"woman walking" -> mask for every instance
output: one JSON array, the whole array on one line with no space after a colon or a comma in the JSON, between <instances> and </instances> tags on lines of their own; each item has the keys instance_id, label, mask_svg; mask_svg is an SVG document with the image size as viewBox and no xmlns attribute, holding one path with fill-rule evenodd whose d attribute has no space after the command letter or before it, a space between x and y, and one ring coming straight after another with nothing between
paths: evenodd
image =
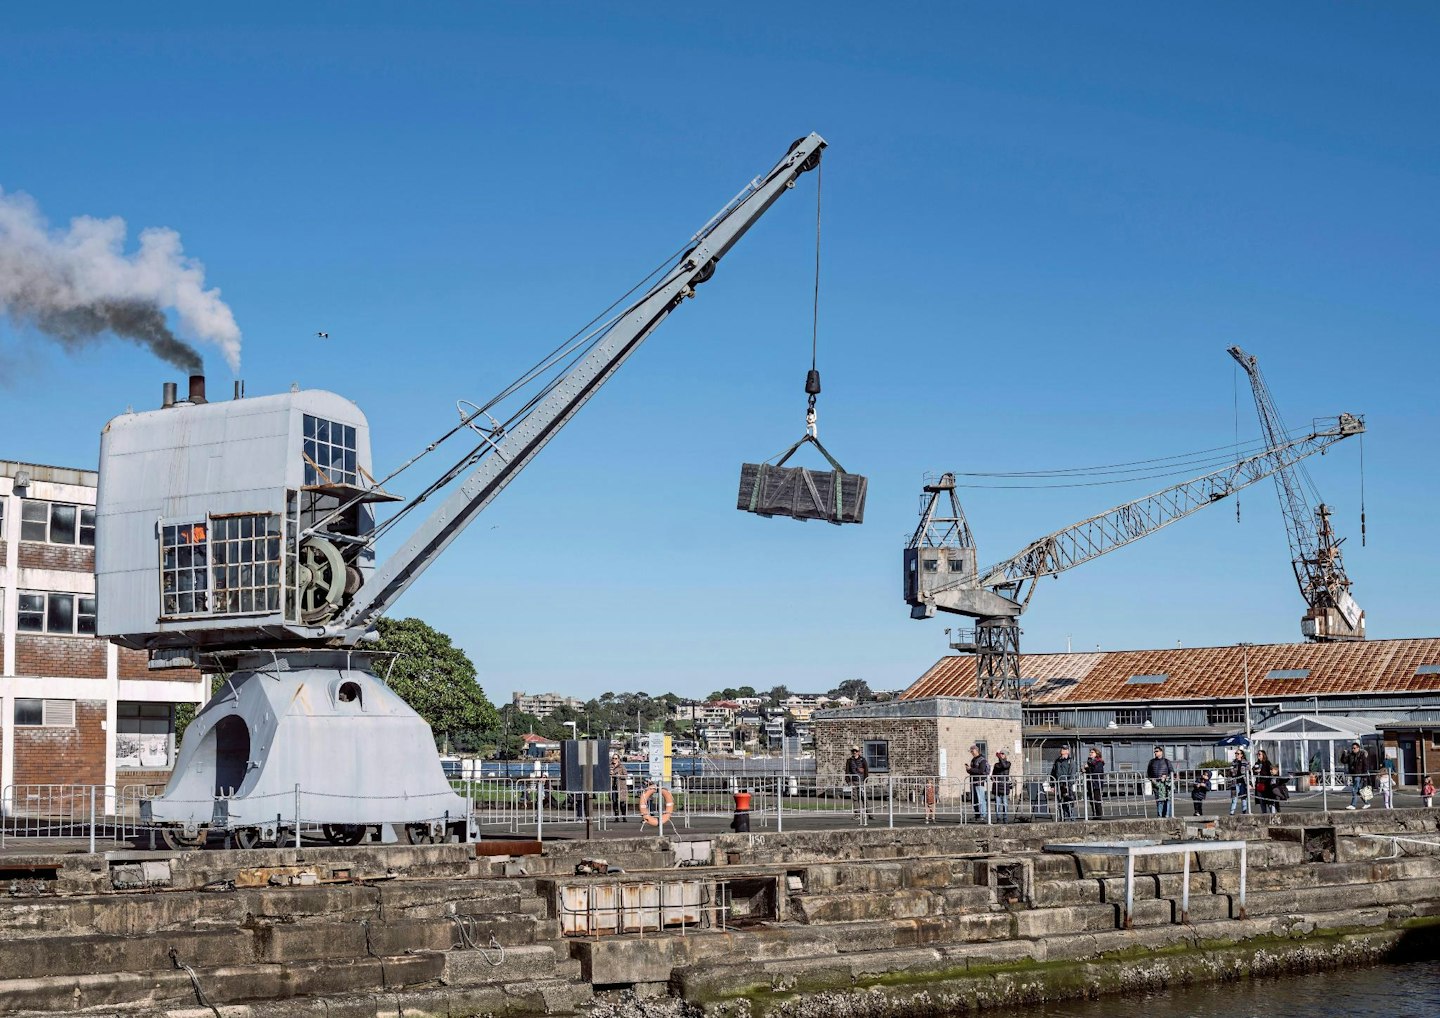
<instances>
[{"instance_id":1,"label":"woman walking","mask_svg":"<svg viewBox=\"0 0 1440 1018\"><path fill-rule=\"evenodd\" d=\"M1279 813L1279 801L1277 791L1277 783L1278 773L1264 749L1259 749L1257 753L1254 769L1256 774L1255 785L1255 794L1259 804L1260 813Z\"/></svg>"}]
</instances>

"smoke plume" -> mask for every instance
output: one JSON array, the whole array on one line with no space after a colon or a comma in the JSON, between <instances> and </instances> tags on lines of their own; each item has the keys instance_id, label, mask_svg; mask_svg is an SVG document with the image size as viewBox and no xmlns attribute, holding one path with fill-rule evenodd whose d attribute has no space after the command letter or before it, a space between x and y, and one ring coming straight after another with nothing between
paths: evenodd
<instances>
[{"instance_id":1,"label":"smoke plume","mask_svg":"<svg viewBox=\"0 0 1440 1018\"><path fill-rule=\"evenodd\" d=\"M32 197L0 190L0 307L16 325L32 327L63 346L74 348L110 335L134 342L188 373L199 373L203 361L196 347L176 336L167 323L166 310L173 310L184 330L198 341L218 346L233 372L239 368L240 332L217 288L204 289L204 266L184 254L178 232L157 227L141 231L138 250L125 254L126 226L121 218L76 217L67 230L52 230Z\"/></svg>"}]
</instances>

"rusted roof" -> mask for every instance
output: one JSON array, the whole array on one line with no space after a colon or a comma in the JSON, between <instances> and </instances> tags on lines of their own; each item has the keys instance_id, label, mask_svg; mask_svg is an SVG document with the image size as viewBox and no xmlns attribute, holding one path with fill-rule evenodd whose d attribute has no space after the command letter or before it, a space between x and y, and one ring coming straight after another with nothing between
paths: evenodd
<instances>
[{"instance_id":1,"label":"rusted roof","mask_svg":"<svg viewBox=\"0 0 1440 1018\"><path fill-rule=\"evenodd\" d=\"M1035 704L1060 703L1184 700L1243 697L1247 665L1252 696L1260 697L1440 691L1440 637L1334 643L1281 644L1059 654L1022 654L1021 678L1036 680L1027 686L1028 699ZM976 660L968 654L943 657L901 695L901 699L941 696L976 696Z\"/></svg>"}]
</instances>

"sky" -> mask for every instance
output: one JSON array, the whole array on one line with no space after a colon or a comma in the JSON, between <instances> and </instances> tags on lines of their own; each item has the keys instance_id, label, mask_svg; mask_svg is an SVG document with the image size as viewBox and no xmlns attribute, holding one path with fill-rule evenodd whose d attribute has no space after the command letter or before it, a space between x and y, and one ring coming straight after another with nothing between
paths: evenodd
<instances>
[{"instance_id":1,"label":"sky","mask_svg":"<svg viewBox=\"0 0 1440 1018\"><path fill-rule=\"evenodd\" d=\"M483 401L627 290L805 133L825 136L819 314L820 437L847 469L870 478L865 524L840 528L736 512L739 464L776 455L802 434L814 280L816 174L806 175L730 253L696 300L688 301L395 607L449 632L471 657L492 700L516 690L705 692L740 685L823 691L856 676L878 689L903 688L946 651L945 620L912 621L901 597L901 555L926 471L1013 472L1148 460L1256 438L1255 408L1226 346L1256 353L1286 421L1362 413L1366 546L1360 546L1361 439L1350 439L1306 464L1333 517L1372 639L1437 633L1436 542L1440 265L1440 10L1429 4L790 4L769 7L499 3L26 5L8 10L0 31L0 189L30 194L58 230L76 216L123 217L133 250L144 227L172 228L231 310L243 338L237 374L216 345L202 345L213 394L242 376L251 396L301 386L335 390L365 410L382 472L417 452L456 420L456 400ZM1198 516L1040 585L1022 622L1024 647L1037 652L1298 641L1301 612L1275 489L1264 481ZM0 317L0 458L94 468L101 426L129 406L152 407L178 370L118 340L67 351ZM1035 538L1172 482L961 492L983 562L1005 558Z\"/></svg>"}]
</instances>

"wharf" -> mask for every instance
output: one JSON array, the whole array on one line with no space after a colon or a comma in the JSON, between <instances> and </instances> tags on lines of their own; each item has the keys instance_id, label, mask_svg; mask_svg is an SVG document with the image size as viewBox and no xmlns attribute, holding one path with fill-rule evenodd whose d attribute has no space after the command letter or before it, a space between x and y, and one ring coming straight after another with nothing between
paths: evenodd
<instances>
[{"instance_id":1,"label":"wharf","mask_svg":"<svg viewBox=\"0 0 1440 1018\"><path fill-rule=\"evenodd\" d=\"M0 862L10 893L0 904L0 1012L12 1015L94 1014L178 1018L258 1016L506 1015L518 1018L585 1013L601 1002L612 1016L668 999L685 1013L722 1016L895 1015L938 1014L1195 982L1440 955L1440 814L1425 809L1224 818L1201 827L1178 820L1124 820L1095 823L942 826L622 838L612 828L605 840L190 852L9 850ZM1176 841L1191 836L1198 851L1132 852L1114 845Z\"/></svg>"}]
</instances>

